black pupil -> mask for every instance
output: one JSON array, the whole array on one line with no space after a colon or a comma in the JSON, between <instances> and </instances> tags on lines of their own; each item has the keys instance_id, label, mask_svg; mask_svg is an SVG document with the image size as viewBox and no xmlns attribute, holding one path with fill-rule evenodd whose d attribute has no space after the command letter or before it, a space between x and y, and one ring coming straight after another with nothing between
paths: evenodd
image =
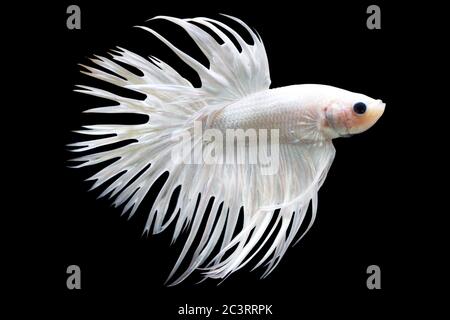
<instances>
[{"instance_id":1,"label":"black pupil","mask_svg":"<svg viewBox=\"0 0 450 320\"><path fill-rule=\"evenodd\" d=\"M367 105L362 102L357 102L359 103L356 103L353 107L354 112L358 114L363 114L365 113L367 108L366 106Z\"/></svg>"}]
</instances>

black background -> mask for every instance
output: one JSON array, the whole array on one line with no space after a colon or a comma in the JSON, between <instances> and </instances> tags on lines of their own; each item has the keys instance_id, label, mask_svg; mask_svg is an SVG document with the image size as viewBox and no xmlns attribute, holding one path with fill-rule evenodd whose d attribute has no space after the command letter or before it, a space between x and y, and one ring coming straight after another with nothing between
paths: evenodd
<instances>
[{"instance_id":1,"label":"black background","mask_svg":"<svg viewBox=\"0 0 450 320\"><path fill-rule=\"evenodd\" d=\"M36 26L37 35L33 47L24 53L37 64L40 76L33 81L42 90L32 98L39 102L28 118L39 128L39 137L28 134L30 141L27 151L35 175L27 185L30 194L27 200L18 201L18 208L29 213L30 218L23 222L31 236L23 267L38 266L32 299L46 298L41 306L62 316L76 314L85 315L93 311L114 315L117 311L143 312L143 319L183 319L177 315L178 307L185 304L215 306L226 304L273 304L271 319L289 319L313 312L317 315L353 316L359 318L402 314L420 307L420 303L412 303L424 279L420 274L422 260L414 256L418 234L410 225L420 221L421 206L410 191L415 189L419 173L410 160L412 149L405 106L411 114L419 110L420 102L409 98L415 89L410 78L421 71L412 55L411 40L424 37L420 28L416 28L407 6L394 6L384 2L375 2L381 7L382 30L366 29L366 9L372 2L338 4L331 2L229 2L225 3L181 1L109 2L63 1L43 8L45 20ZM91 184L85 181L96 169L69 169L67 160L73 157L65 146L79 138L70 131L95 120L80 112L104 102L72 92L76 84L99 84L80 74L78 63L88 63L88 57L105 54L109 49L120 46L143 55L155 55L177 67L188 77L195 76L166 48L148 33L132 27L143 24L154 27L188 53L198 54L188 37L167 22L144 22L155 15L182 17L206 16L226 21L217 14L224 13L239 17L260 34L267 49L273 87L304 83L323 83L380 98L387 104L385 114L374 127L364 134L335 141L337 155L327 179L319 194L319 206L317 220L308 235L297 246L290 248L278 267L265 280L258 280L262 270L251 272L249 267L240 270L219 286L212 279L197 285L198 274L175 287L165 287L164 282L183 244L182 239L170 248L171 231L155 236L142 236L147 210L142 207L130 221L106 199L97 200L100 191L87 192ZM72 264L80 265L82 272L82 290L66 289L66 267ZM71 3L81 6L81 30L68 30L66 9ZM366 269L371 263L381 267L381 290L368 290ZM414 51L420 51L423 46L415 44ZM29 284L27 269L22 275ZM29 287L19 294L32 293ZM415 143L420 143L421 136L415 136ZM234 318L263 318L243 316Z\"/></svg>"}]
</instances>

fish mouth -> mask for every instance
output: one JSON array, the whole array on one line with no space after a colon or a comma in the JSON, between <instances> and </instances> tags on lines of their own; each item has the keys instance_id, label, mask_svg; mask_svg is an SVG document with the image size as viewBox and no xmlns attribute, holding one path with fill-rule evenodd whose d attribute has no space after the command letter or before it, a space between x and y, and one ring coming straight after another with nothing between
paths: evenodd
<instances>
[{"instance_id":1,"label":"fish mouth","mask_svg":"<svg viewBox=\"0 0 450 320\"><path fill-rule=\"evenodd\" d=\"M381 99L377 100L369 106L369 114L368 114L370 119L369 119L372 123L372 125L377 122L384 112L386 105Z\"/></svg>"}]
</instances>

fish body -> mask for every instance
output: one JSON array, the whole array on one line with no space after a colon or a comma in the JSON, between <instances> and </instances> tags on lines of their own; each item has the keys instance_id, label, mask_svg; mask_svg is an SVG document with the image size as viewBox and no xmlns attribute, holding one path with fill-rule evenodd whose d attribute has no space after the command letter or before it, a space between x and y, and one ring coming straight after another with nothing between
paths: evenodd
<instances>
[{"instance_id":1,"label":"fish body","mask_svg":"<svg viewBox=\"0 0 450 320\"><path fill-rule=\"evenodd\" d=\"M380 100L376 100L367 96L327 85L313 84L301 84L269 89L253 94L227 106L215 118L212 127L221 129L234 128L247 129L251 128L262 129L280 129L280 140L287 143L293 141L316 142L322 140L328 140L339 137L362 132L370 128L381 116L384 111L385 104ZM357 115L352 111L353 104L362 102L369 106L364 115Z\"/></svg>"},{"instance_id":2,"label":"fish body","mask_svg":"<svg viewBox=\"0 0 450 320\"><path fill-rule=\"evenodd\" d=\"M183 233L187 233L183 248L168 279L171 285L178 284L196 270L202 270L204 278L224 279L256 258L259 251L263 253L254 267L265 266L264 278L276 267L290 245L302 238L314 223L318 204L318 191L324 182L335 155L332 139L364 132L379 119L386 107L383 102L364 95L325 85L309 84L272 88L267 57L261 38L239 19L227 16L251 35L252 43L248 43L233 29L223 22L207 18L179 19L171 17L156 17L175 23L186 31L208 59L210 66L205 66L179 49L154 30L145 26L139 27L159 39L200 76L201 86L195 87L168 64L155 57L145 58L123 48L117 48L108 56L96 56L92 61L94 66L83 65L83 73L102 81L146 95L144 100L135 99L95 87L79 86L76 91L112 101L112 105L89 109L84 112L102 114L132 113L147 115L149 120L135 125L116 124L84 126L79 132L92 138L69 145L81 156L74 159L77 163L74 168L110 162L88 180L93 181L92 189L105 185L100 197L108 197L130 217L134 215L154 183L168 172L168 176L150 208L142 208L149 215L144 229L146 233L159 233L173 225L173 242ZM309 208L312 214L305 231L299 234ZM141 71L141 76L132 72L123 65L131 66ZM190 262L183 272L179 266L185 259ZM169 210L170 200L175 201L175 210ZM179 195L172 199L177 189Z\"/></svg>"}]
</instances>

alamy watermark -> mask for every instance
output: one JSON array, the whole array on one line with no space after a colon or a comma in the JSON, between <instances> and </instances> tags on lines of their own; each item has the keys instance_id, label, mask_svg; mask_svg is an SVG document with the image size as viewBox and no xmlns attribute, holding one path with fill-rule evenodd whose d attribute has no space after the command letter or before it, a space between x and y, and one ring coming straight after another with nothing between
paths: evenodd
<instances>
[{"instance_id":1,"label":"alamy watermark","mask_svg":"<svg viewBox=\"0 0 450 320\"><path fill-rule=\"evenodd\" d=\"M380 289L381 289L381 270L379 266L377 265L371 265L367 267L366 271L369 276L366 281L366 285L369 290Z\"/></svg>"},{"instance_id":2,"label":"alamy watermark","mask_svg":"<svg viewBox=\"0 0 450 320\"><path fill-rule=\"evenodd\" d=\"M206 164L211 165L222 164L245 165L258 165L263 175L272 175L277 174L279 167L280 150L279 147L279 129L229 129L221 130L213 128L204 129L202 121L195 121L193 130L185 130L172 135L172 141L176 141L176 145L172 150L172 161L177 163L192 164Z\"/></svg>"},{"instance_id":3,"label":"alamy watermark","mask_svg":"<svg viewBox=\"0 0 450 320\"><path fill-rule=\"evenodd\" d=\"M66 27L70 30L77 30L81 29L81 10L79 6L77 5L71 5L67 7L66 12L66 13L70 15L67 17L66 23Z\"/></svg>"},{"instance_id":4,"label":"alamy watermark","mask_svg":"<svg viewBox=\"0 0 450 320\"><path fill-rule=\"evenodd\" d=\"M367 7L366 13L371 15L367 18L366 25L369 30L380 29L381 29L381 10L379 6L377 5L371 5Z\"/></svg>"},{"instance_id":5,"label":"alamy watermark","mask_svg":"<svg viewBox=\"0 0 450 320\"><path fill-rule=\"evenodd\" d=\"M66 281L66 285L69 290L72 290L77 289L77 290L81 289L81 270L79 266L77 265L69 265L66 270L66 273L70 276L68 276Z\"/></svg>"}]
</instances>

